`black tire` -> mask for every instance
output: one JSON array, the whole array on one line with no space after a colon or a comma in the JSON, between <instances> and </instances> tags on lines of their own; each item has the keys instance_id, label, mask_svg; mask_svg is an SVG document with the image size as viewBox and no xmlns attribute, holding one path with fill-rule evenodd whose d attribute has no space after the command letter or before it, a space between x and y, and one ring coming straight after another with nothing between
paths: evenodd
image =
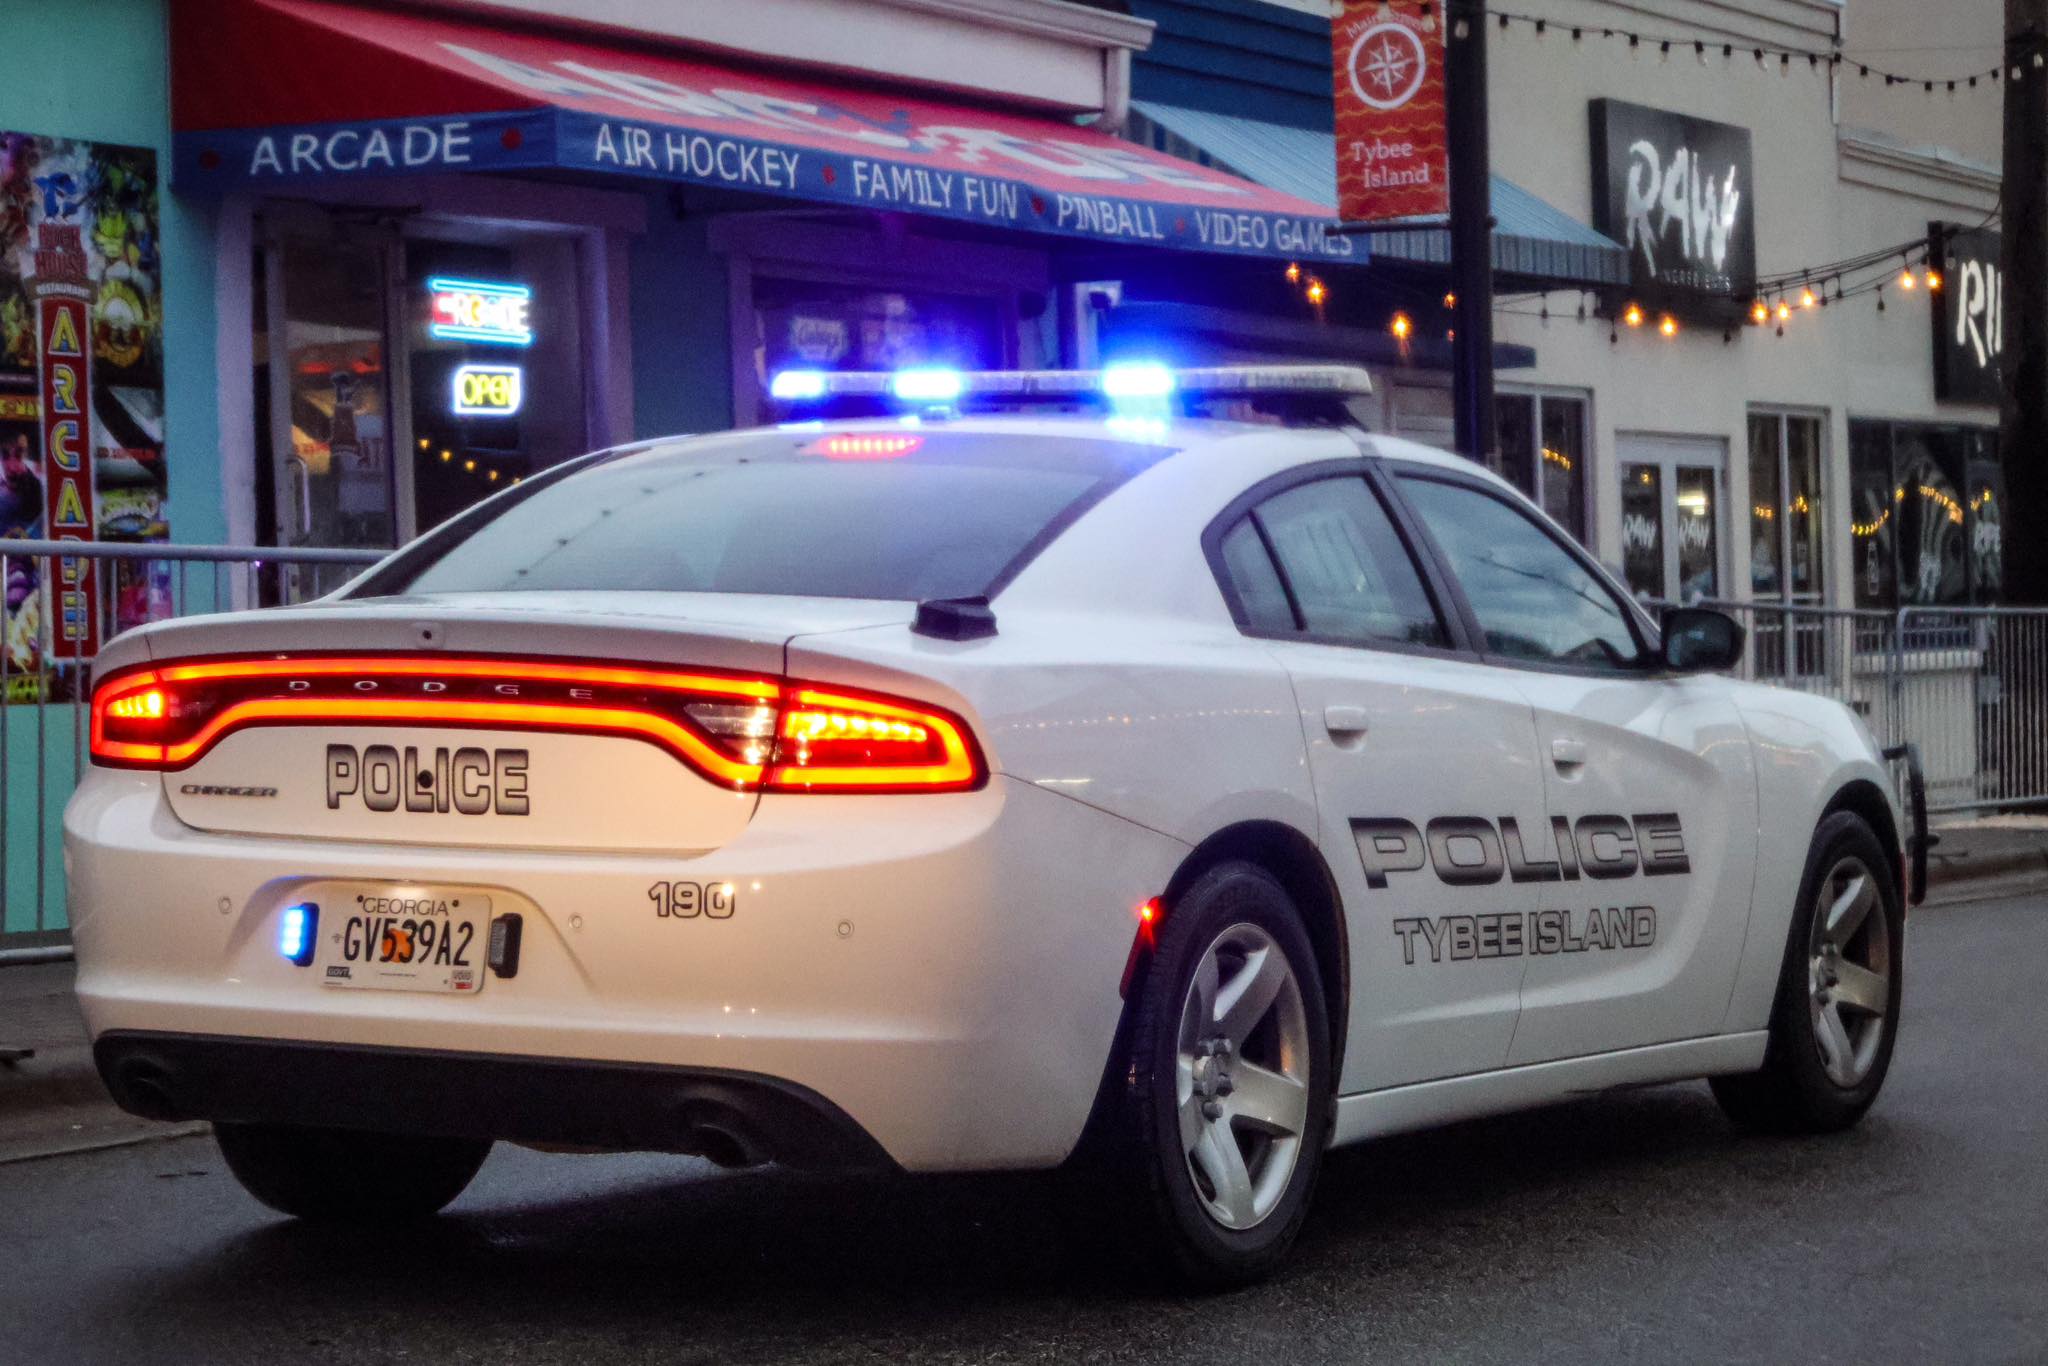
<instances>
[{"instance_id":1,"label":"black tire","mask_svg":"<svg viewBox=\"0 0 2048 1366\"><path fill-rule=\"evenodd\" d=\"M1134 995L1126 1045L1108 1115L1106 1171L1140 1238L1158 1257L1147 1264L1168 1269L1183 1285L1213 1291L1263 1279L1285 1258L1305 1219L1330 1127L1333 1085L1327 1008L1314 953L1298 912L1280 883L1257 866L1233 861L1205 871L1171 905ZM1270 1208L1249 1227L1227 1228L1204 1202L1217 1194L1201 1189L1182 1144L1178 1065L1182 1019L1197 967L1227 933L1243 934L1254 926L1283 957L1299 995L1300 1018L1281 1005L1247 1037L1242 1058L1225 1064L1244 1076L1244 1062L1277 1063L1273 1049L1285 1030L1306 1038L1305 1117L1292 1150L1292 1170ZM1237 1143L1256 1182L1276 1153L1273 1139L1255 1132ZM1221 1126L1233 1135L1241 1120L1234 1115Z\"/></svg>"},{"instance_id":2,"label":"black tire","mask_svg":"<svg viewBox=\"0 0 2048 1366\"><path fill-rule=\"evenodd\" d=\"M363 1224L395 1223L432 1216L460 1195L482 1165L492 1146L489 1141L400 1135L278 1125L216 1123L215 1139L231 1173L249 1194L274 1210L308 1221Z\"/></svg>"},{"instance_id":3,"label":"black tire","mask_svg":"<svg viewBox=\"0 0 2048 1366\"><path fill-rule=\"evenodd\" d=\"M1763 1067L1755 1073L1709 1079L1712 1091L1725 1113L1738 1124L1764 1133L1817 1133L1838 1131L1856 1123L1875 1101L1887 1074L1896 1040L1902 988L1903 906L1895 874L1897 863L1864 820L1852 812L1837 812L1824 819L1814 837L1791 926L1769 1028L1769 1039ZM1881 916L1889 988L1881 1030L1866 1070L1853 1084L1844 1085L1829 1074L1813 1012L1812 949L1815 919L1832 899L1822 882L1847 859L1859 860L1870 871L1878 900L1867 916ZM1863 934L1875 933L1877 928L1866 925Z\"/></svg>"}]
</instances>

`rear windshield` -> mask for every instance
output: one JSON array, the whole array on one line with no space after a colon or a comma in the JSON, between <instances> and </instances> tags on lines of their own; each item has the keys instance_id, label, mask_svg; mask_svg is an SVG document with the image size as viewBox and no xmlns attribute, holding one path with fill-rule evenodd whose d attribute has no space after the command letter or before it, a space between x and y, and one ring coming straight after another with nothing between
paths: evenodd
<instances>
[{"instance_id":1,"label":"rear windshield","mask_svg":"<svg viewBox=\"0 0 2048 1366\"><path fill-rule=\"evenodd\" d=\"M1165 448L1114 441L905 428L894 431L775 430L690 439L593 459L570 471L539 478L444 525L358 589L356 594L611 590L678 591L919 600L993 593L1093 502L1165 454Z\"/></svg>"}]
</instances>

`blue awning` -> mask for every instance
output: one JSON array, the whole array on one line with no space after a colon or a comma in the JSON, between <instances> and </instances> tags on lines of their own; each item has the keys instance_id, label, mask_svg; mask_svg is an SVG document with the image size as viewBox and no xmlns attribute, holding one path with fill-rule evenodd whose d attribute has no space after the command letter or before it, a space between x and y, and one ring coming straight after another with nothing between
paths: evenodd
<instances>
[{"instance_id":1,"label":"blue awning","mask_svg":"<svg viewBox=\"0 0 2048 1366\"><path fill-rule=\"evenodd\" d=\"M1319 205L1336 204L1336 148L1333 134L1149 101L1133 100L1132 136L1155 149L1210 165ZM1629 280L1627 254L1622 246L1501 176L1492 176L1491 203L1495 220L1494 265L1498 273L1532 281L1571 286L1621 285ZM1374 259L1434 265L1449 265L1449 232L1442 219L1423 219L1410 226L1376 227L1369 238Z\"/></svg>"}]
</instances>

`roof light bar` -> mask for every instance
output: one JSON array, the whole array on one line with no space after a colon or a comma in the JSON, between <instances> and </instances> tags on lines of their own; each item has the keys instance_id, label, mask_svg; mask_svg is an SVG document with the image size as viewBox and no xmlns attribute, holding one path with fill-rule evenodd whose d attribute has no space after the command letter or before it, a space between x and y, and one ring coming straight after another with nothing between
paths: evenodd
<instances>
[{"instance_id":1,"label":"roof light bar","mask_svg":"<svg viewBox=\"0 0 2048 1366\"><path fill-rule=\"evenodd\" d=\"M965 387L965 376L959 371L937 368L907 370L895 373L890 382L890 392L900 400L919 402L950 402L959 398Z\"/></svg>"},{"instance_id":2,"label":"roof light bar","mask_svg":"<svg viewBox=\"0 0 2048 1366\"><path fill-rule=\"evenodd\" d=\"M912 403L948 403L964 399L1063 402L1105 400L1112 403L1172 396L1265 396L1306 395L1363 396L1373 393L1371 377L1360 367L1338 365L1260 365L1171 368L1156 362L1117 362L1102 370L1006 370L966 371L919 369L900 371L782 371L773 378L770 394L791 403L851 397L891 397Z\"/></svg>"},{"instance_id":3,"label":"roof light bar","mask_svg":"<svg viewBox=\"0 0 2048 1366\"><path fill-rule=\"evenodd\" d=\"M813 400L823 396L827 389L827 376L825 372L812 370L792 370L776 373L771 383L771 396L775 399L785 401Z\"/></svg>"},{"instance_id":4,"label":"roof light bar","mask_svg":"<svg viewBox=\"0 0 2048 1366\"><path fill-rule=\"evenodd\" d=\"M1130 400L1163 399L1176 389L1176 379L1172 370L1158 362L1126 362L1110 365L1100 372L1099 381L1101 392L1113 402Z\"/></svg>"}]
</instances>

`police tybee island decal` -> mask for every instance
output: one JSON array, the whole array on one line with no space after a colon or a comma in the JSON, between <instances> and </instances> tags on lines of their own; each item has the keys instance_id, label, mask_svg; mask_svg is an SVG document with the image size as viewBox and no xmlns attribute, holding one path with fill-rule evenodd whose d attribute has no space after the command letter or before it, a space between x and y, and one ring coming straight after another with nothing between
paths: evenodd
<instances>
[{"instance_id":1,"label":"police tybee island decal","mask_svg":"<svg viewBox=\"0 0 2048 1366\"><path fill-rule=\"evenodd\" d=\"M1496 884L1605 882L1688 874L1691 870L1679 816L1667 812L1635 815L1556 816L1525 829L1516 819L1451 816L1430 819L1420 828L1405 818L1352 819L1351 824L1369 888L1389 891L1410 874L1428 874L1447 886L1479 888ZM1391 926L1401 943L1405 965L1647 948L1656 942L1658 912L1652 904L1605 904L1584 909L1554 909L1396 918Z\"/></svg>"}]
</instances>

